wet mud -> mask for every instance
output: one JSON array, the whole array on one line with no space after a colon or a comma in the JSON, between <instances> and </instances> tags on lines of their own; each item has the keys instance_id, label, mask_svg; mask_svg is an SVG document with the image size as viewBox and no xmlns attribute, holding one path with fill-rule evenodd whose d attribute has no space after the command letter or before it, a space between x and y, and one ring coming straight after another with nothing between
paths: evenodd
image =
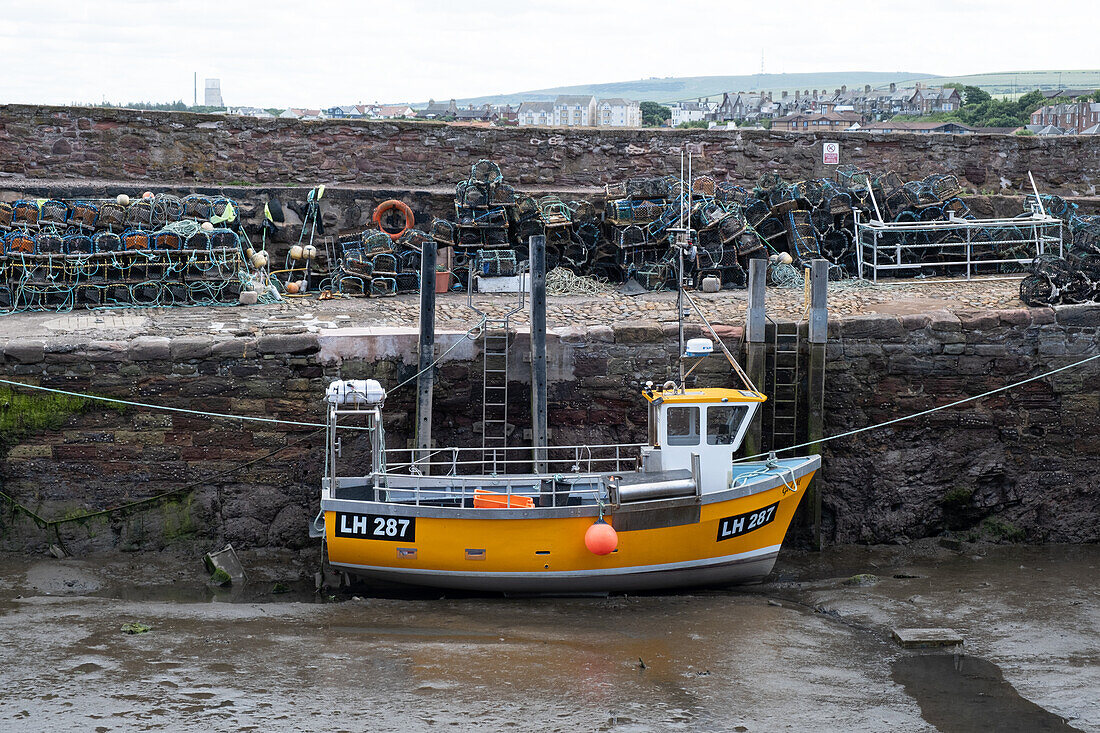
<instances>
[{"instance_id":1,"label":"wet mud","mask_svg":"<svg viewBox=\"0 0 1100 733\"><path fill-rule=\"evenodd\" d=\"M313 592L315 556L242 556L251 579L228 590L209 586L198 557L161 555L77 558L0 558L0 728L26 730L424 730L430 728L557 731L590 730L843 731L1100 730L1100 594L1100 547L967 547L956 553L926 542L912 547L835 548L821 554L786 553L770 583L743 588L597 598L513 598L360 587ZM960 651L901 649L889 639L892 627L951 627L966 639ZM148 633L124 634L122 626L135 621L150 627Z\"/></svg>"}]
</instances>

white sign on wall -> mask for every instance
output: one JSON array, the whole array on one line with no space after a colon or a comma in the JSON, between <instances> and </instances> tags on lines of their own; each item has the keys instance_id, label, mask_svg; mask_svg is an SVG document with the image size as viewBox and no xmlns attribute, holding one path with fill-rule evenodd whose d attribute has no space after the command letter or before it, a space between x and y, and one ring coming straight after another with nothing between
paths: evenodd
<instances>
[{"instance_id":1,"label":"white sign on wall","mask_svg":"<svg viewBox=\"0 0 1100 733\"><path fill-rule=\"evenodd\" d=\"M839 164L839 151L840 149L839 142L823 142L822 155L823 164L828 165L835 165Z\"/></svg>"}]
</instances>

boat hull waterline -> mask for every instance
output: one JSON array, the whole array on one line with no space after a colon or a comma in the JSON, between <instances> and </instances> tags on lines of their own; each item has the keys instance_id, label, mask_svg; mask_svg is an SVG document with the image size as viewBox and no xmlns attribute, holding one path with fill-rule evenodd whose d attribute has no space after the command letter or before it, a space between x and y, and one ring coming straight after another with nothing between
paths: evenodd
<instances>
[{"instance_id":1,"label":"boat hull waterline","mask_svg":"<svg viewBox=\"0 0 1100 733\"><path fill-rule=\"evenodd\" d=\"M759 481L761 491L745 485L735 497L702 496L697 521L645 529L618 529L618 548L609 555L595 555L585 547L584 534L597 518L597 507L581 507L581 516L537 517L541 510L492 510L492 518L477 517L487 510L430 508L409 504L326 498L322 503L328 559L332 566L367 579L434 587L483 591L544 593L617 592L706 585L722 585L759 581L770 573L789 525L820 460L813 456L791 475L794 482ZM604 519L615 528L616 509L608 506ZM659 502L646 511L661 514ZM499 518L513 512L517 518Z\"/></svg>"}]
</instances>

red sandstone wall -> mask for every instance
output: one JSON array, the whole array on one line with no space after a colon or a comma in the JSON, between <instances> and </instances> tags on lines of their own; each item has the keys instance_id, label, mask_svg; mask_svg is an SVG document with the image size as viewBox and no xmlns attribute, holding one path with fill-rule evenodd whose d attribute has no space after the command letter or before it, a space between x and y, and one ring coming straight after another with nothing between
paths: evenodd
<instances>
[{"instance_id":1,"label":"red sandstone wall","mask_svg":"<svg viewBox=\"0 0 1100 733\"><path fill-rule=\"evenodd\" d=\"M166 112L0 105L0 174L39 179L93 179L222 184L236 181L265 184L320 182L404 187L452 185L466 176L471 163L484 156L499 161L509 182L531 186L588 187L627 177L679 172L679 152L686 143L695 153L695 172L744 183L754 182L764 170L777 170L790 181L831 174L821 163L821 140L841 140L843 161L876 171L893 169L907 179L940 172L956 173L969 190L993 192L1024 190L1030 169L1046 192L1092 196L1100 172L1100 139L1083 136L1046 138L999 135L874 135L867 133L792 133L756 131L554 129L542 128L492 128L407 121L340 121L300 122Z\"/></svg>"}]
</instances>

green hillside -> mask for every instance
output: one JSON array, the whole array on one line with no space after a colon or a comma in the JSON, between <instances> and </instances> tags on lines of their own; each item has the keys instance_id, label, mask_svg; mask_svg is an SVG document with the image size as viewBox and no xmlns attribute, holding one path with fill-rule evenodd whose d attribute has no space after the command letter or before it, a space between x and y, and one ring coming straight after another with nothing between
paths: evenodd
<instances>
[{"instance_id":1,"label":"green hillside","mask_svg":"<svg viewBox=\"0 0 1100 733\"><path fill-rule=\"evenodd\" d=\"M1018 94L1038 88L1042 90L1064 89L1100 89L1100 70L1038 70L954 76L929 77L915 80L927 84L941 85L947 83L956 83L979 87L993 95L1009 95Z\"/></svg>"},{"instance_id":2,"label":"green hillside","mask_svg":"<svg viewBox=\"0 0 1100 733\"><path fill-rule=\"evenodd\" d=\"M875 87L895 82L902 83L910 80L934 78L924 74L905 72L882 72L853 71L841 72L774 74L761 74L732 76L664 77L620 82L560 87L456 100L460 104L517 104L524 101L550 100L561 94L591 94L599 98L620 97L642 101L674 102L719 97L726 91L772 91L777 97L784 91L823 89L833 90L842 86L854 87L869 84Z\"/></svg>"}]
</instances>

